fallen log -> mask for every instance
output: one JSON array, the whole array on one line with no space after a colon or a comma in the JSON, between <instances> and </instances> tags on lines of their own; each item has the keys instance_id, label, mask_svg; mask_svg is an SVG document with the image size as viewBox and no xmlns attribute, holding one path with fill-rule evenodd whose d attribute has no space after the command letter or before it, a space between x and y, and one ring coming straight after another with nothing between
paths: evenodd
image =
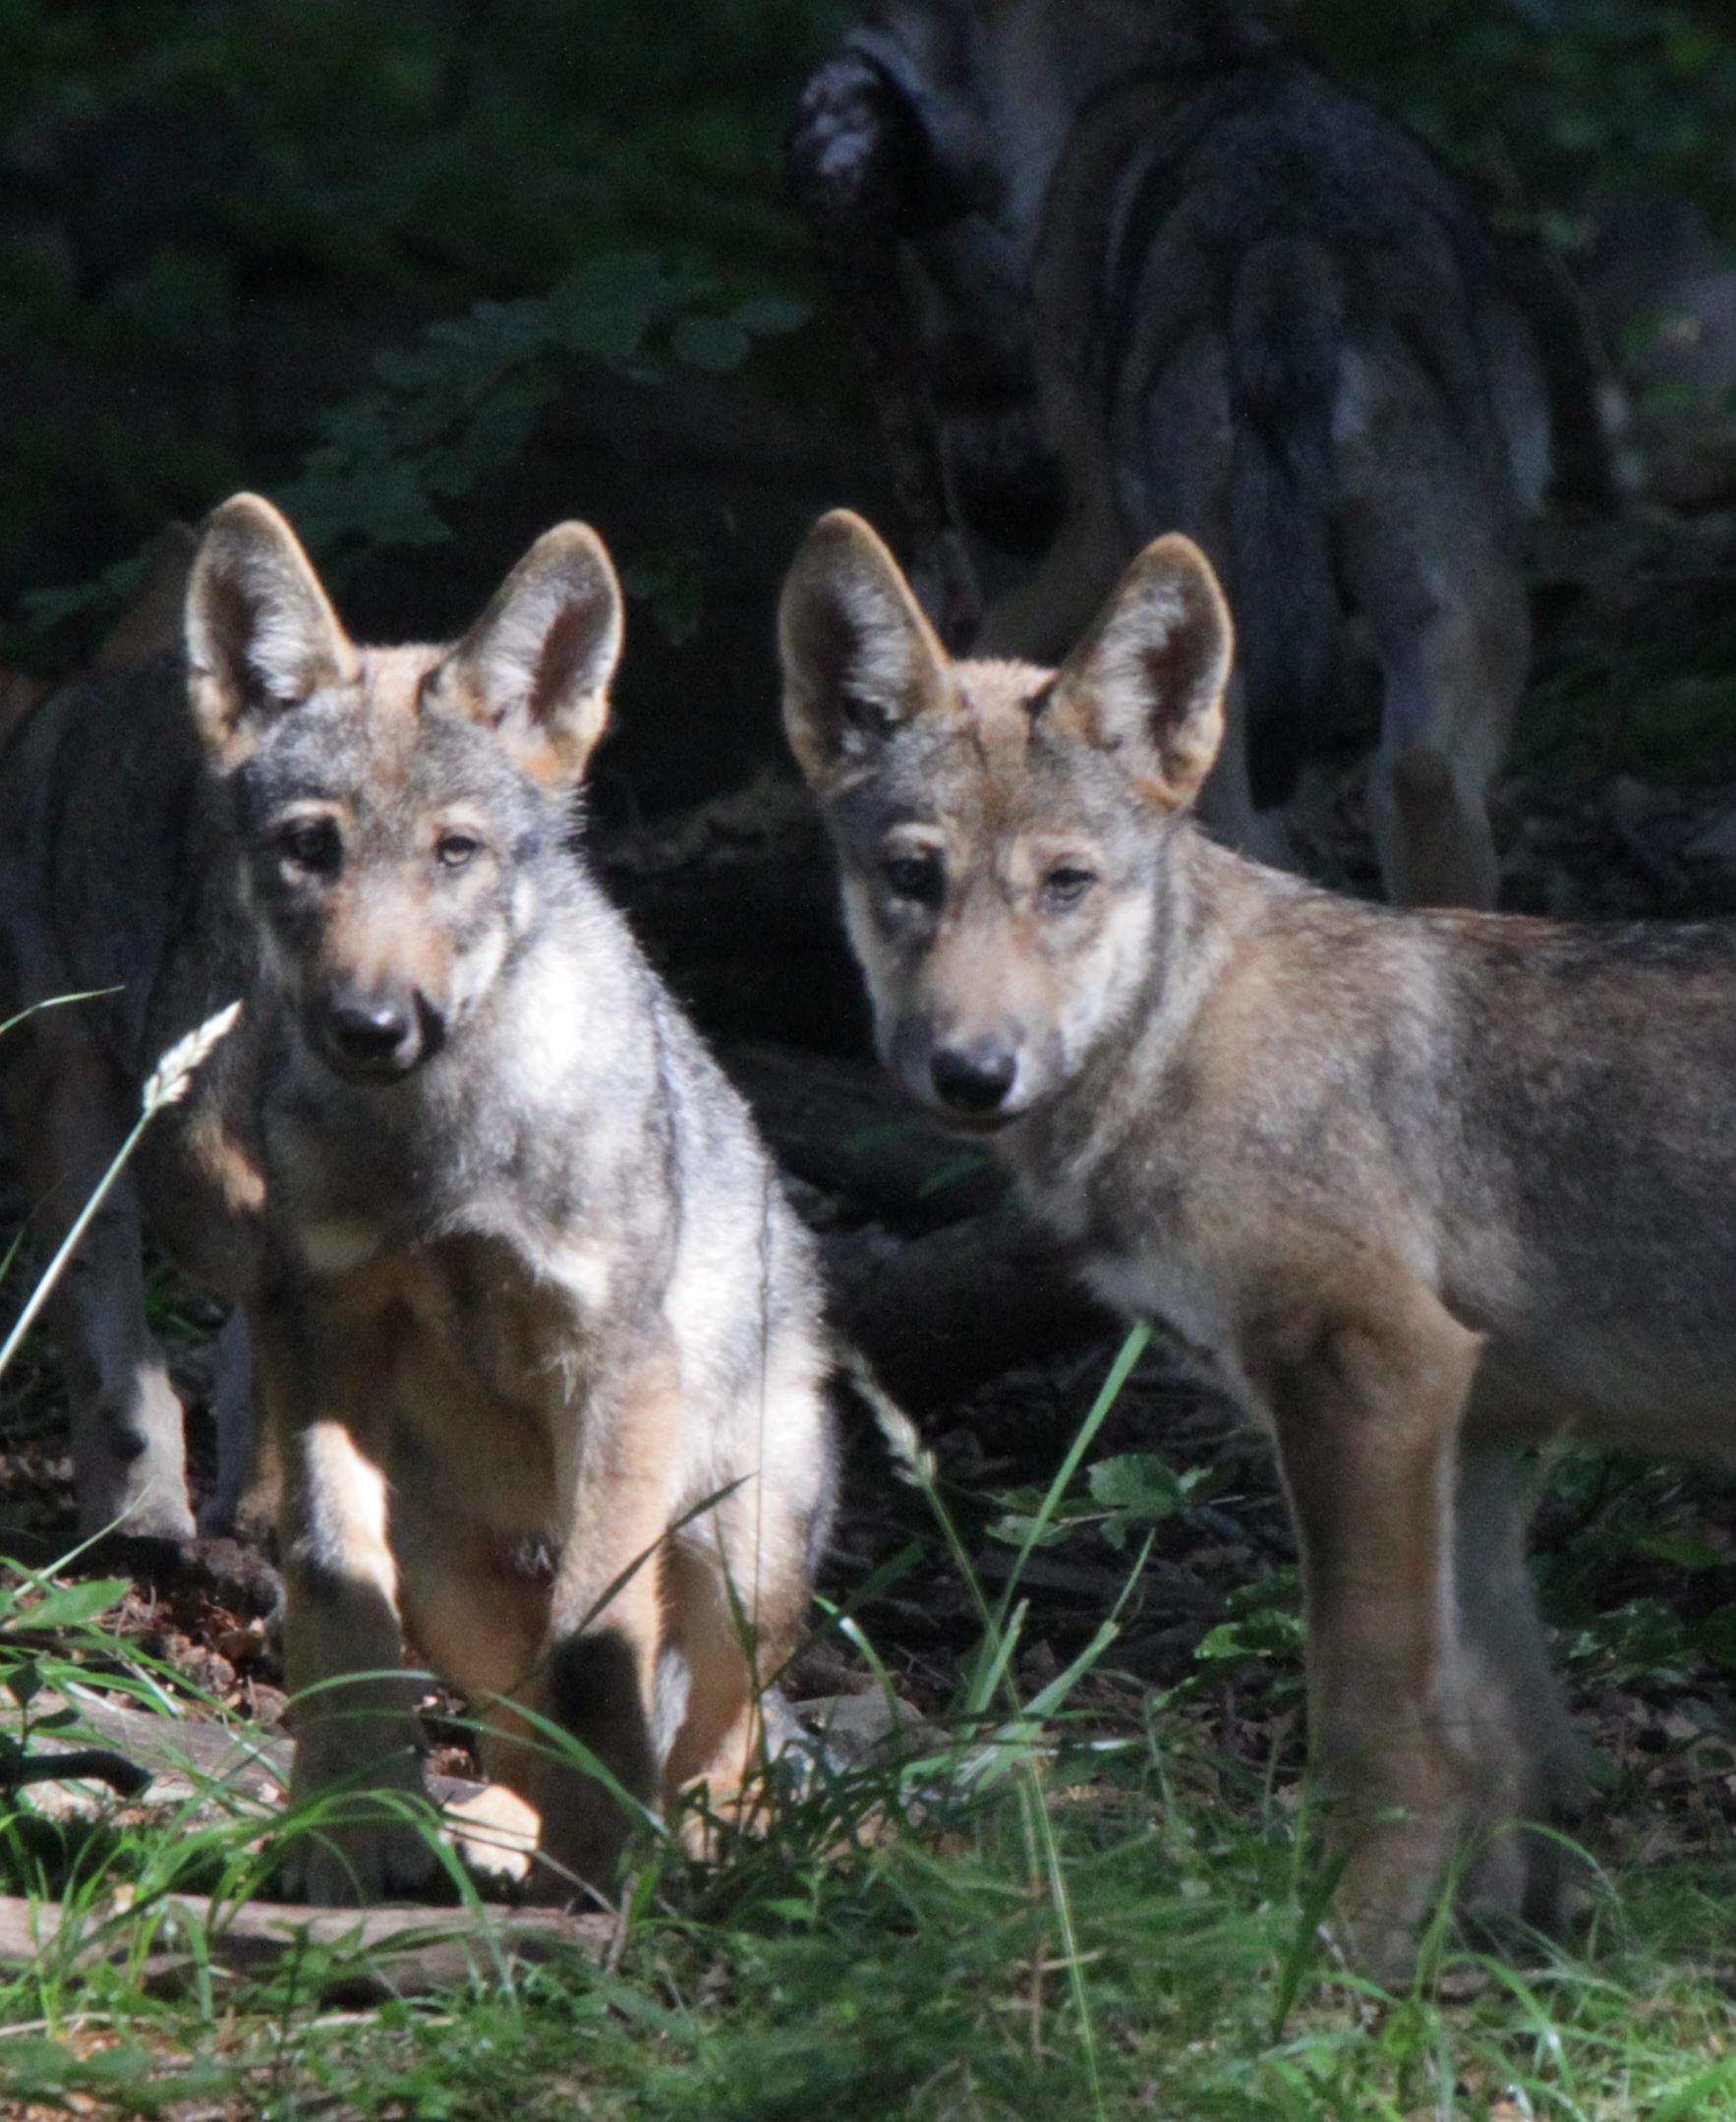
<instances>
[{"instance_id":1,"label":"fallen log","mask_svg":"<svg viewBox=\"0 0 1736 2122\"><path fill-rule=\"evenodd\" d=\"M942 1408L1005 1372L1085 1344L1112 1328L1113 1320L1073 1280L1062 1249L1013 1205L913 1238L899 1239L881 1230L831 1233L823 1243L834 1317L843 1334L865 1353L886 1391L913 1414Z\"/></svg>"},{"instance_id":2,"label":"fallen log","mask_svg":"<svg viewBox=\"0 0 1736 2122\"><path fill-rule=\"evenodd\" d=\"M601 1961L617 1939L615 1917L542 1909L380 1907L366 1910L307 1907L257 1901L225 1905L195 1895L171 1894L145 1903L73 1910L12 1896L0 1896L0 1964L31 1964L55 1955L70 1973L130 1962L142 1986L151 1995L178 1995L209 1974L256 1979L286 1964L296 1963L298 1984L326 2004L355 2005L450 1988L506 1973L514 1966L569 1952Z\"/></svg>"},{"instance_id":3,"label":"fallen log","mask_svg":"<svg viewBox=\"0 0 1736 2122\"><path fill-rule=\"evenodd\" d=\"M882 1220L860 1228L826 1231L822 1244L833 1317L867 1356L889 1394L916 1413L944 1406L1004 1372L1078 1346L1108 1330L1111 1317L1081 1290L1064 1250L1011 1199L1009 1178L988 1157L909 1106L874 1065L759 1044L725 1046L721 1058L785 1171L832 1199L842 1199Z\"/></svg>"},{"instance_id":4,"label":"fallen log","mask_svg":"<svg viewBox=\"0 0 1736 2122\"><path fill-rule=\"evenodd\" d=\"M904 1100L876 1065L766 1044L723 1045L718 1059L754 1110L756 1120L782 1168L811 1186L911 1232L939 1228L998 1207L1009 1197L1010 1180L982 1149L949 1132Z\"/></svg>"},{"instance_id":5,"label":"fallen log","mask_svg":"<svg viewBox=\"0 0 1736 2122\"><path fill-rule=\"evenodd\" d=\"M178 1806L226 1793L251 1802L279 1803L289 1786L295 1743L287 1734L133 1708L95 1696L71 1697L45 1691L31 1699L28 1714L10 1705L0 1708L0 1737L15 1739L28 1730L30 1762L64 1752L67 1758L58 1768L59 1781L83 1780L75 1759L94 1740L151 1777L151 1806ZM432 1774L427 1779L431 1797L443 1807L475 1801L488 1787L474 1780ZM32 1767L30 1782L53 1780Z\"/></svg>"},{"instance_id":6,"label":"fallen log","mask_svg":"<svg viewBox=\"0 0 1736 2122\"><path fill-rule=\"evenodd\" d=\"M173 1893L129 1906L124 1896L93 1912L0 1896L0 1962L21 1963L58 1952L75 1972L99 1964L129 1963L151 1994L176 1994L208 1967L231 1978L258 1977L294 1956L306 1961L309 1988L327 2002L366 2002L449 1987L562 1949L600 1958L618 1931L615 1917L538 1908L397 1905L361 1910L254 1901L238 1904ZM43 1692L29 1709L0 1712L0 1738L29 1740L23 1762L42 1808L63 1819L102 1817L114 1801L87 1788L120 1758L149 1787L129 1800L187 1827L204 1810L217 1817L238 1805L274 1808L288 1789L295 1744L285 1736L167 1716L103 1700ZM490 1787L464 1779L430 1774L430 1797L451 1814L482 1803ZM93 1737L105 1743L99 1754L87 1744Z\"/></svg>"}]
</instances>

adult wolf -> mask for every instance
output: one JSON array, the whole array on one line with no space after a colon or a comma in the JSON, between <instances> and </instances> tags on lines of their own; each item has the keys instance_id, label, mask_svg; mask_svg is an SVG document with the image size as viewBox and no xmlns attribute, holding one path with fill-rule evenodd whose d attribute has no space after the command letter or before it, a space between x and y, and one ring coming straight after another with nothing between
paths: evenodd
<instances>
[{"instance_id":1,"label":"adult wolf","mask_svg":"<svg viewBox=\"0 0 1736 2122\"><path fill-rule=\"evenodd\" d=\"M1531 329L1500 279L1485 232L1451 179L1417 140L1279 41L1238 0L888 0L808 86L791 152L799 194L823 242L839 301L864 350L919 548L917 578L950 639L967 631L972 599L955 527L1041 564L988 609L975 652L1055 657L1077 634L1130 556L1159 532L1180 528L1204 545L1230 590L1244 646L1222 752L1201 808L1239 847L1276 852L1281 806L1332 716L1342 605L1368 622L1385 677L1370 811L1386 889L1395 901L1492 904L1497 871L1484 804L1524 685L1531 642L1520 551L1522 518L1547 478L1547 395Z\"/></svg>"},{"instance_id":2,"label":"adult wolf","mask_svg":"<svg viewBox=\"0 0 1736 2122\"><path fill-rule=\"evenodd\" d=\"M581 1739L633 1798L654 1805L691 1776L739 1777L755 1741L758 1683L790 1645L828 1520L834 1467L810 1251L742 1105L716 1069L570 844L572 795L603 727L622 632L619 588L596 534L570 523L542 537L455 648L357 648L285 522L263 500L239 495L204 530L186 598L186 650L48 704L27 728L6 780L6 970L21 999L121 985L118 998L29 1019L13 1072L18 1141L34 1143L39 1185L106 1148L106 1118L165 1039L239 994L242 1023L142 1149L138 1189L154 1231L193 1273L246 1304L282 1474L287 1667L298 1692L297 1794L357 1782L418 1785L417 1725L399 1667L404 1634L495 1726L488 1765L538 1808L549 1855L581 1879L606 1880L624 1818L602 1785L559 1763L516 1715L544 1716ZM376 1893L429 1867L423 1839L388 1814L335 1828L301 1867L314 1894ZM117 1218L70 1324L90 1373L137 1354L137 1229ZM56 1079L53 1041L74 1025L85 1041L78 1079Z\"/></svg>"},{"instance_id":3,"label":"adult wolf","mask_svg":"<svg viewBox=\"0 0 1736 2122\"><path fill-rule=\"evenodd\" d=\"M1312 1746L1348 1863L1339 1904L1368 1962L1398 1972L1455 1856L1470 1860L1469 1906L1549 1923L1561 1913L1556 1844L1519 1827L1571 1814L1583 1788L1575 1741L1551 1684L1524 1562L1525 1508L1510 1454L1560 1433L1660 1450L1729 1450L1736 1369L1736 923L1581 927L1476 912L1402 913L1337 898L1221 847L1188 815L1220 745L1231 663L1231 620L1206 559L1186 539L1166 536L1137 559L1062 668L949 660L889 553L857 517L823 519L794 563L781 612L787 731L838 845L848 930L866 976L882 1057L913 1099L989 1138L1106 1301L1173 1330L1273 1433L1302 1550Z\"/></svg>"}]
</instances>

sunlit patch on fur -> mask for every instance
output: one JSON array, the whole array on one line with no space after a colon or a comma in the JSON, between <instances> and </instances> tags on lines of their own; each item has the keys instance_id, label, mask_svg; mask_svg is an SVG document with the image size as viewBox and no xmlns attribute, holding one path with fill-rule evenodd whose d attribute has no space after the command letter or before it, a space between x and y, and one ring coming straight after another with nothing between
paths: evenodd
<instances>
[{"instance_id":1,"label":"sunlit patch on fur","mask_svg":"<svg viewBox=\"0 0 1736 2122\"><path fill-rule=\"evenodd\" d=\"M299 1229L297 1236L303 1256L316 1275L336 1276L350 1272L375 1255L381 1244L381 1232L371 1222L355 1216L331 1216L308 1222Z\"/></svg>"},{"instance_id":2,"label":"sunlit patch on fur","mask_svg":"<svg viewBox=\"0 0 1736 2122\"><path fill-rule=\"evenodd\" d=\"M1124 1017L1148 978L1153 947L1154 906L1149 892L1120 895L1113 901L1088 948L1067 959L1055 989L1055 1076L1064 1082L1074 1077L1107 1029Z\"/></svg>"},{"instance_id":3,"label":"sunlit patch on fur","mask_svg":"<svg viewBox=\"0 0 1736 2122\"><path fill-rule=\"evenodd\" d=\"M510 939L503 929L489 928L478 943L472 945L455 962L447 1011L450 1029L476 1008L492 989L506 959Z\"/></svg>"}]
</instances>

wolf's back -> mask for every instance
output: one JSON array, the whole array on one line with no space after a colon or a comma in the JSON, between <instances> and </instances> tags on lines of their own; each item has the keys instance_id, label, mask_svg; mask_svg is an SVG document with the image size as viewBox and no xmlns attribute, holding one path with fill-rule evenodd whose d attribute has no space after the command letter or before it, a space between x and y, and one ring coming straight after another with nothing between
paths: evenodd
<instances>
[{"instance_id":1,"label":"wolf's back","mask_svg":"<svg viewBox=\"0 0 1736 2122\"><path fill-rule=\"evenodd\" d=\"M1159 70L1125 81L1084 108L1056 174L1037 260L1037 304L1049 318L1050 356L1070 366L1107 439L1126 550L1176 527L1198 538L1225 576L1238 614L1254 798L1263 807L1284 800L1330 711L1338 607L1332 545L1333 512L1341 503L1334 444L1373 379L1376 396L1402 393L1436 446L1469 453L1493 509L1515 508L1496 364L1524 345L1476 216L1433 157L1401 128L1302 61L1274 51L1187 76ZM1379 447L1403 451L1408 439L1394 428Z\"/></svg>"},{"instance_id":2,"label":"wolf's back","mask_svg":"<svg viewBox=\"0 0 1736 2122\"><path fill-rule=\"evenodd\" d=\"M1259 808L1280 804L1295 792L1310 736L1330 718L1337 605L1330 542L1332 426L1345 320L1343 279L1331 249L1307 238L1275 236L1258 243L1238 262L1231 282L1226 334L1231 440L1228 532L1240 617L1251 794Z\"/></svg>"},{"instance_id":3,"label":"wolf's back","mask_svg":"<svg viewBox=\"0 0 1736 2122\"><path fill-rule=\"evenodd\" d=\"M80 680L41 703L7 752L0 777L0 878L16 946L21 925L35 939L18 1006L39 1000L49 964L62 992L117 992L85 1007L86 1020L100 1026L125 1070L144 1065L148 1002L174 931L189 920L210 856L200 803L198 747L185 699L185 665L179 651L165 651L121 673L100 672Z\"/></svg>"}]
</instances>

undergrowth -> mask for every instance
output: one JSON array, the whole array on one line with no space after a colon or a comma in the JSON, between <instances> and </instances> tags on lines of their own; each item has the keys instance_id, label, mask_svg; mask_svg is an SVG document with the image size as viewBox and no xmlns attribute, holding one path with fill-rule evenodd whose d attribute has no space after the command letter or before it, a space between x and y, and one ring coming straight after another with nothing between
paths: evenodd
<instances>
[{"instance_id":1,"label":"undergrowth","mask_svg":"<svg viewBox=\"0 0 1736 2122\"><path fill-rule=\"evenodd\" d=\"M882 1408L888 1444L933 1517L933 1539L969 1579L980 1635L946 1713L907 1721L902 1747L853 1766L822 1753L798 1780L780 1763L777 1823L698 1864L672 1833L640 1833L622 1883L626 1917L605 1961L562 1951L536 1965L504 1961L467 1986L343 2011L324 2003L354 1956L328 1943L238 1979L202 1968L197 1940L268 1886L286 1837L309 1825L207 1781L166 1818L118 1796L81 1818L48 1818L33 1785L15 1789L0 1824L0 1888L64 1910L61 1936L0 1983L0 2098L8 2115L66 2110L111 2116L506 2118L629 2115L664 2122L770 2122L1158 2115L1209 2122L1420 2122L1421 2117L1604 2122L1736 2116L1736 2051L1729 2051L1727 1871L1704 1852L1591 1876L1584 1922L1571 1948L1537 1944L1516 1965L1478 1957L1436 1924L1413 1990L1389 1997L1347 1975L1332 1955L1305 1819L1286 1774L1229 1773L1190 1704L1195 1684L1152 1694L1118 1682L1113 1615L1070 1666L1037 1691L1018 1685L1018 1643L1037 1627L1015 1575L995 1593L976 1582L955 1509L916 1436ZM168 1674L123 1651L103 1623L120 1583L67 1586L17 1572L0 1607L0 1688L12 1696L8 1757L78 1739L76 1704L103 1692L209 1717ZM1711 1569L1655 1477L1601 1470L1573 1463L1552 1499L1610 1569L1663 1546ZM1102 1498L1162 1494L1155 1472L1092 1480L1091 1441L1138 1348L1129 1344L1052 1482L1001 1524L1023 1558L1065 1536L1103 1540ZM1301 1651L1282 1585L1206 1638L1199 1672L1234 1656L1278 1692L1298 1688ZM892 1685L861 1612L871 1595L820 1622L869 1692ZM1085 1678L1145 1705L1110 1726L1078 1705ZM149 1954L168 1945L192 1968L165 1996ZM1569 1649L1614 1657L1612 1634L1588 1622ZM123 1936L127 1959L79 1959L80 1947ZM1141 1546L1123 1525L1117 1539L1135 1578Z\"/></svg>"},{"instance_id":2,"label":"undergrowth","mask_svg":"<svg viewBox=\"0 0 1736 2122\"><path fill-rule=\"evenodd\" d=\"M566 1956L436 1997L337 2014L318 2004L344 1955L315 1949L254 1981L192 1980L176 1999L147 1993L144 1961L168 1885L215 1891L209 1921L261 1875L275 1830L259 1815L113 1828L100 1860L70 1858L56 1891L19 1829L29 1808L20 1793L0 1848L0 1874L9 1890L47 1892L71 1913L68 1937L0 1986L0 2095L106 2114L467 2117L612 2114L716 2122L848 2118L1138 2114L1196 2117L1675 2117L1736 2115L1736 2061L1728 2057L1727 1932L1720 1883L1696 1865L1645 1870L1600 1890L1581 1947L1515 1970L1438 1946L1414 1993L1387 2000L1343 1978L1315 1938L1297 1815L1273 1795L1232 1810L1212 1801L1213 1768L1159 1712L1142 1739L1106 1755L1069 1743L1064 1722L994 1740L1011 1775L963 1789L932 1758L921 1776L889 1768L831 1778L770 1836L708 1872L644 1850L623 1949L608 1967ZM131 1963L75 1970L70 1942L122 1922L138 1941ZM1016 1782L1037 1783L1069 1912L1063 1925Z\"/></svg>"}]
</instances>

